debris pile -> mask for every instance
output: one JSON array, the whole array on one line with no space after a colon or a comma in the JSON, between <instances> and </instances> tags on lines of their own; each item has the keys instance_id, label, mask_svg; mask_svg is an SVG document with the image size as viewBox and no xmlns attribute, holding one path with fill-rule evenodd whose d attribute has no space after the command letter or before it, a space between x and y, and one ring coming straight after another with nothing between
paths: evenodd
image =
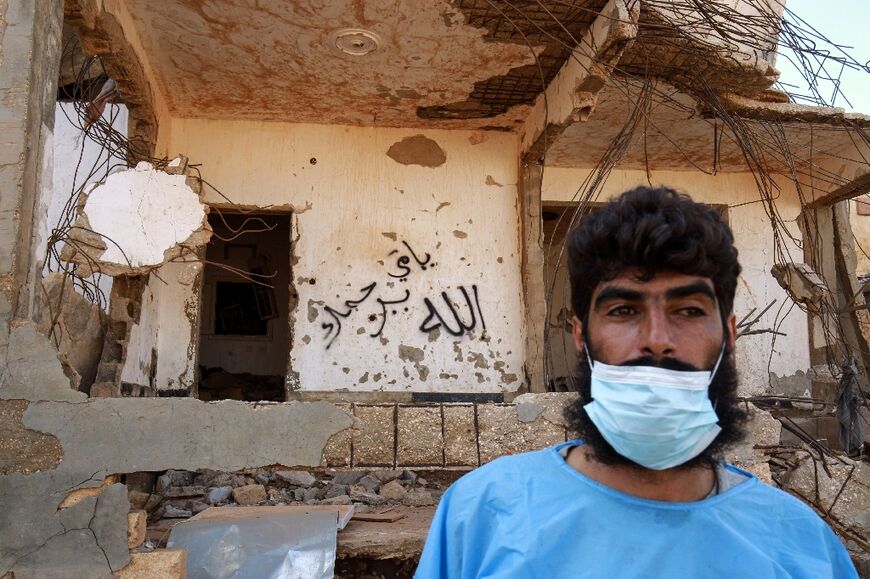
<instances>
[{"instance_id":1,"label":"debris pile","mask_svg":"<svg viewBox=\"0 0 870 579\"><path fill-rule=\"evenodd\" d=\"M870 575L870 494L870 466L862 460L854 460L840 454L822 453L819 448L808 445L781 447L771 458L770 464L774 482L780 487L809 505L836 531L846 546L862 577Z\"/></svg>"},{"instance_id":2,"label":"debris pile","mask_svg":"<svg viewBox=\"0 0 870 579\"><path fill-rule=\"evenodd\" d=\"M447 485L464 472L450 471L434 473L438 480L429 481L413 471L384 469L376 470L322 471L269 469L257 469L252 471L230 472L203 470L198 472L171 470L160 473L136 473L127 475L128 496L132 509L148 512L149 540L145 542L144 550L158 547L172 524L197 514L212 506L324 505L355 505L355 512L362 512L399 505L406 507L430 507L436 504Z\"/></svg>"}]
</instances>

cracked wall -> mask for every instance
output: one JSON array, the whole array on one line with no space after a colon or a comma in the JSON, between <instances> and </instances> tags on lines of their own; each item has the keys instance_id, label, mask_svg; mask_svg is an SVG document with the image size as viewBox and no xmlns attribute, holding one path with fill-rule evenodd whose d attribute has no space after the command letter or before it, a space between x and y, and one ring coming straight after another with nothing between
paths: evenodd
<instances>
[{"instance_id":1,"label":"cracked wall","mask_svg":"<svg viewBox=\"0 0 870 579\"><path fill-rule=\"evenodd\" d=\"M173 119L167 153L183 152L197 162L206 180L243 207L289 207L294 216L291 228L292 276L300 311L292 315L291 383L303 392L342 391L351 396L368 392L479 393L499 394L516 390L523 383L525 351L522 323L517 315L522 309L517 197L516 139L514 135L465 131L425 131L331 126ZM161 313L160 359L183 357L191 340L164 341ZM216 193L206 191L206 202L224 203ZM418 353L412 359L402 354L410 348Z\"/></svg>"}]
</instances>

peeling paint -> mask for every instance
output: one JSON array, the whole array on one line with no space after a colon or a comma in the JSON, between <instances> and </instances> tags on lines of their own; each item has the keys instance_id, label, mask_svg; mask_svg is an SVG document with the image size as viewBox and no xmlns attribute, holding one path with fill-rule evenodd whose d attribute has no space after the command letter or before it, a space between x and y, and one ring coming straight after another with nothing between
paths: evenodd
<instances>
[{"instance_id":1,"label":"peeling paint","mask_svg":"<svg viewBox=\"0 0 870 579\"><path fill-rule=\"evenodd\" d=\"M387 155L398 163L405 165L417 165L425 167L434 168L443 165L446 161L446 153L435 141L420 134L408 137L406 137L392 145L387 151Z\"/></svg>"},{"instance_id":2,"label":"peeling paint","mask_svg":"<svg viewBox=\"0 0 870 579\"><path fill-rule=\"evenodd\" d=\"M495 180L491 175L487 175L486 177L485 184L491 186L503 187L503 185Z\"/></svg>"},{"instance_id":3,"label":"peeling paint","mask_svg":"<svg viewBox=\"0 0 870 579\"><path fill-rule=\"evenodd\" d=\"M424 358L424 351L419 348L403 345L399 345L398 354L399 352L399 358L404 361L421 362Z\"/></svg>"},{"instance_id":4,"label":"peeling paint","mask_svg":"<svg viewBox=\"0 0 870 579\"><path fill-rule=\"evenodd\" d=\"M482 353L469 353L465 361L474 362L474 367L477 368L489 369L490 365Z\"/></svg>"}]
</instances>

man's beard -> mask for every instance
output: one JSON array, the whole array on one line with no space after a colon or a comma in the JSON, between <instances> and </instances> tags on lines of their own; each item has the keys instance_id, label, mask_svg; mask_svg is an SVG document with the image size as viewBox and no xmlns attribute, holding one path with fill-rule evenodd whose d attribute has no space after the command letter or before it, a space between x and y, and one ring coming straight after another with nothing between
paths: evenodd
<instances>
[{"instance_id":1,"label":"man's beard","mask_svg":"<svg viewBox=\"0 0 870 579\"><path fill-rule=\"evenodd\" d=\"M697 456L676 468L692 468L712 465L722 460L723 451L729 446L741 440L744 435L742 426L748 415L741 407L736 398L737 378L736 368L731 354L727 354L723 358L709 386L708 393L719 420L721 431L708 447ZM565 417L568 430L581 438L594 453L594 459L601 463L609 465L627 465L639 468L645 468L621 455L610 445L587 415L584 406L592 401L591 390L591 371L586 357L582 355L578 357L575 373L571 378L574 388L580 395L577 400L565 408ZM698 371L696 367L674 359L665 359L658 362L650 357L643 357L621 364L625 366L655 366L667 369L682 371Z\"/></svg>"}]
</instances>

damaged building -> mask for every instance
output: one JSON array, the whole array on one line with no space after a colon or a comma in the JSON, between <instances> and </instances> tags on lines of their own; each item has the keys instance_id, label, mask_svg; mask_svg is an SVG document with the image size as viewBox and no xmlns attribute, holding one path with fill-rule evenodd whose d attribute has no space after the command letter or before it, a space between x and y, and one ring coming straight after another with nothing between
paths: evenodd
<instances>
[{"instance_id":1,"label":"damaged building","mask_svg":"<svg viewBox=\"0 0 870 579\"><path fill-rule=\"evenodd\" d=\"M598 204L638 184L666 184L716 208L732 228L743 268L735 303L740 333L736 348L741 395L753 413L747 440L727 458L809 503L838 532L862 573L870 573L870 483L865 455L870 327L866 304L870 224L862 221L870 188L870 117L824 106L797 103L777 84L776 49L787 8L775 0L712 1L709 13L680 0L477 1L294 0L277 3L116 0L8 0L0 5L3 146L0 281L0 577L183 577L192 551L181 548L182 522L214 520L211 507L239 506L292 515L299 506L323 506L332 518L320 520L337 577L373 572L406 576L412 572L440 493L461 474L502 455L540 448L570 439L561 410L574 396L569 375L575 364L563 242L571 227Z\"/></svg>"}]
</instances>

